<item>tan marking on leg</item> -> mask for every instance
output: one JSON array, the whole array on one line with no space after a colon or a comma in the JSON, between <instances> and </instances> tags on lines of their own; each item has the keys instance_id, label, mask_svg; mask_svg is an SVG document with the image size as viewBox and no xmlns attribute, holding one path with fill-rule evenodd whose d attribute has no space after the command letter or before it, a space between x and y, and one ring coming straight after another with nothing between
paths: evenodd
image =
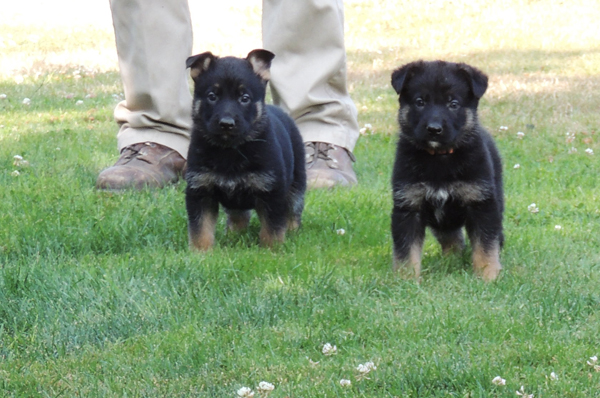
<instances>
[{"instance_id":1,"label":"tan marking on leg","mask_svg":"<svg viewBox=\"0 0 600 398\"><path fill-rule=\"evenodd\" d=\"M248 227L250 220L250 216L249 212L243 211L234 211L232 212L228 212L228 216L227 225L229 230L233 232L239 232L246 229Z\"/></svg>"},{"instance_id":2,"label":"tan marking on leg","mask_svg":"<svg viewBox=\"0 0 600 398\"><path fill-rule=\"evenodd\" d=\"M270 248L274 246L277 243L282 243L285 239L285 234L287 230L283 229L279 231L274 231L270 228L261 220L261 229L259 235L260 242L262 246Z\"/></svg>"},{"instance_id":3,"label":"tan marking on leg","mask_svg":"<svg viewBox=\"0 0 600 398\"><path fill-rule=\"evenodd\" d=\"M407 260L403 261L399 259L394 255L393 267L394 271L397 271L401 277L409 279L410 278L415 278L419 283L421 267L421 262L422 244L418 243L414 243L410 248L409 257Z\"/></svg>"},{"instance_id":4,"label":"tan marking on leg","mask_svg":"<svg viewBox=\"0 0 600 398\"><path fill-rule=\"evenodd\" d=\"M291 231L295 231L299 229L300 225L300 221L298 217L292 216L288 219L287 229Z\"/></svg>"},{"instance_id":5,"label":"tan marking on leg","mask_svg":"<svg viewBox=\"0 0 600 398\"><path fill-rule=\"evenodd\" d=\"M208 250L213 246L214 242L214 236L216 227L217 217L218 213L205 213L205 214L200 221L200 227L196 233L193 233L191 229L189 229L189 243L191 249L204 251Z\"/></svg>"},{"instance_id":6,"label":"tan marking on leg","mask_svg":"<svg viewBox=\"0 0 600 398\"><path fill-rule=\"evenodd\" d=\"M481 277L487 282L495 280L501 271L502 267L499 261L499 244L496 242L492 248L486 251L478 242L473 245L473 264L475 273Z\"/></svg>"}]
</instances>

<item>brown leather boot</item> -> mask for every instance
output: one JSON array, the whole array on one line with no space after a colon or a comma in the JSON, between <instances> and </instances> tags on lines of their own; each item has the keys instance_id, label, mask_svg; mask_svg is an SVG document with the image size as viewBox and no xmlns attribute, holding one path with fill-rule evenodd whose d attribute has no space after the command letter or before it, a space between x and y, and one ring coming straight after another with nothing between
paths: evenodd
<instances>
[{"instance_id":1,"label":"brown leather boot","mask_svg":"<svg viewBox=\"0 0 600 398\"><path fill-rule=\"evenodd\" d=\"M344 148L332 144L321 142L305 142L307 177L307 184L308 188L330 188L334 186L350 186L357 183L357 178L351 164L356 161L354 155L349 151Z\"/></svg>"},{"instance_id":2,"label":"brown leather boot","mask_svg":"<svg viewBox=\"0 0 600 398\"><path fill-rule=\"evenodd\" d=\"M104 170L99 175L96 184L96 189L109 190L142 189L146 187L153 188L161 188L170 183L177 182L185 167L186 161L178 152L162 145L154 143L146 142L128 146L122 149L121 154L115 165Z\"/></svg>"}]
</instances>

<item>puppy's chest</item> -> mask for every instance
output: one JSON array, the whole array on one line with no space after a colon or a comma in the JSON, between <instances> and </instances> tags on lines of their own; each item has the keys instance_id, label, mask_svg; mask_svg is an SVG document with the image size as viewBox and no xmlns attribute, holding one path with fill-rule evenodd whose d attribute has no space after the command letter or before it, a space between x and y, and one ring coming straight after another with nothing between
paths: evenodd
<instances>
[{"instance_id":1,"label":"puppy's chest","mask_svg":"<svg viewBox=\"0 0 600 398\"><path fill-rule=\"evenodd\" d=\"M435 208L442 208L451 203L464 206L485 200L490 194L490 189L486 184L473 182L457 181L439 185L426 182L408 183L395 188L394 193L394 199L395 203L401 206L407 206L414 209L418 209L427 204Z\"/></svg>"},{"instance_id":2,"label":"puppy's chest","mask_svg":"<svg viewBox=\"0 0 600 398\"><path fill-rule=\"evenodd\" d=\"M186 177L188 185L191 189L199 189L213 192L219 191L229 196L240 193L268 192L272 190L276 183L276 177L272 171L241 171L234 173L226 173L204 168L197 170L188 170Z\"/></svg>"}]
</instances>

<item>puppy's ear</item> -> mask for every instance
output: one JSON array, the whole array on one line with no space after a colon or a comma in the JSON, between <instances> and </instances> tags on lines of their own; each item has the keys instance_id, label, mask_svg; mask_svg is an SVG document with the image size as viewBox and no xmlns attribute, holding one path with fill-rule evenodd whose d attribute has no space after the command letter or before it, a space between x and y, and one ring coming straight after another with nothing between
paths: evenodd
<instances>
[{"instance_id":1,"label":"puppy's ear","mask_svg":"<svg viewBox=\"0 0 600 398\"><path fill-rule=\"evenodd\" d=\"M195 80L199 75L207 71L211 66L217 58L210 52L205 52L187 58L186 63L186 68L191 68L190 73L191 77Z\"/></svg>"},{"instance_id":2,"label":"puppy's ear","mask_svg":"<svg viewBox=\"0 0 600 398\"><path fill-rule=\"evenodd\" d=\"M473 95L479 100L484 94L487 88L488 84L488 77L484 73L477 69L469 65L460 63L459 66L459 72L465 77L471 88Z\"/></svg>"},{"instance_id":3,"label":"puppy's ear","mask_svg":"<svg viewBox=\"0 0 600 398\"><path fill-rule=\"evenodd\" d=\"M246 59L251 65L255 74L256 74L265 82L270 80L270 72L271 62L275 55L267 50L257 49L252 51L247 55Z\"/></svg>"},{"instance_id":4,"label":"puppy's ear","mask_svg":"<svg viewBox=\"0 0 600 398\"><path fill-rule=\"evenodd\" d=\"M402 89L409 79L415 74L416 70L420 68L423 62L412 62L401 67L397 69L392 73L391 80L391 85L399 95L401 93Z\"/></svg>"}]
</instances>

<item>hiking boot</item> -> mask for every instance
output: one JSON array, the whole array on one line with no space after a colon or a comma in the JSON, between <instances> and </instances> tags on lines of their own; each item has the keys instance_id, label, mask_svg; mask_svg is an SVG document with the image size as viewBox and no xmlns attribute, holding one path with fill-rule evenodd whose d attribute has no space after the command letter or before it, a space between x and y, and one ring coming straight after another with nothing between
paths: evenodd
<instances>
[{"instance_id":1,"label":"hiking boot","mask_svg":"<svg viewBox=\"0 0 600 398\"><path fill-rule=\"evenodd\" d=\"M161 188L168 184L177 182L185 167L186 161L179 153L172 149L156 143L145 142L127 146L121 150L121 155L115 165L104 170L99 175L96 184L96 189L116 191L128 189Z\"/></svg>"},{"instance_id":2,"label":"hiking boot","mask_svg":"<svg viewBox=\"0 0 600 398\"><path fill-rule=\"evenodd\" d=\"M357 183L357 178L351 164L356 161L354 155L349 151L344 148L332 144L321 142L305 142L307 177L307 184L308 188L330 188L334 186L350 186Z\"/></svg>"}]
</instances>

